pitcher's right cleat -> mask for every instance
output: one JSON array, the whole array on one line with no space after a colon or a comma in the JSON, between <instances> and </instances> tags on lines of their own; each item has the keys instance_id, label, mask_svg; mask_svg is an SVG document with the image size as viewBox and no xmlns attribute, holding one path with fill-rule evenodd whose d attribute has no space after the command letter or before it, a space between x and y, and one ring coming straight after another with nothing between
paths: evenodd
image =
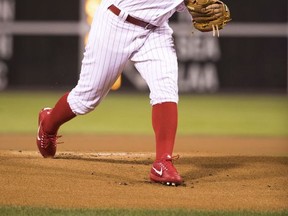
<instances>
[{"instance_id":1,"label":"pitcher's right cleat","mask_svg":"<svg viewBox=\"0 0 288 216\"><path fill-rule=\"evenodd\" d=\"M163 184L169 186L175 186L179 185L183 183L181 176L178 173L172 162L172 160L176 157L172 157L168 154L166 154L162 156L162 158L154 162L151 169L150 176L150 180L154 182Z\"/></svg>"},{"instance_id":2,"label":"pitcher's right cleat","mask_svg":"<svg viewBox=\"0 0 288 216\"><path fill-rule=\"evenodd\" d=\"M57 142L56 144L57 139L61 136L57 136L57 134L53 135L46 134L43 130L42 126L42 122L44 118L51 113L52 109L50 108L44 108L39 112L38 123L38 127L37 138L36 140L37 146L41 154L44 158L50 158L55 156L56 152Z\"/></svg>"}]
</instances>

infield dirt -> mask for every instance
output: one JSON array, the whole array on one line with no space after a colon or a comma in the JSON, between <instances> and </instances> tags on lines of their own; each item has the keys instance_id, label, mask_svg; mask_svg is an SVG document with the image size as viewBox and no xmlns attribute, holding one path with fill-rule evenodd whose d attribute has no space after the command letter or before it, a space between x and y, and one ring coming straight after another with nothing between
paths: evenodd
<instances>
[{"instance_id":1,"label":"infield dirt","mask_svg":"<svg viewBox=\"0 0 288 216\"><path fill-rule=\"evenodd\" d=\"M145 208L154 209L173 208L237 210L241 209L256 210L277 210L288 209L288 138L234 137L213 137L179 136L175 147L175 154L179 154L180 158L173 162L186 182L183 186L169 187L149 182L148 176L154 157L154 141L152 136L136 136L116 135L112 136L98 135L66 135L62 139L65 143L58 146L58 151L55 159L43 159L37 150L34 136L26 135L9 135L0 134L0 205L9 205L41 207L87 208Z\"/></svg>"}]
</instances>

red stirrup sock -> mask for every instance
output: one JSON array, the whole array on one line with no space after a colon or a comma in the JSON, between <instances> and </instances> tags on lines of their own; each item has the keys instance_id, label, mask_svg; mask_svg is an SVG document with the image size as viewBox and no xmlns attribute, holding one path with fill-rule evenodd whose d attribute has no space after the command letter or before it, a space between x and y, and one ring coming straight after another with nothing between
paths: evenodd
<instances>
[{"instance_id":1,"label":"red stirrup sock","mask_svg":"<svg viewBox=\"0 0 288 216\"><path fill-rule=\"evenodd\" d=\"M77 115L73 113L67 101L67 98L69 93L67 93L61 97L56 104L52 111L43 121L42 126L44 130L47 134L57 134L57 132L60 126L66 122L72 119Z\"/></svg>"},{"instance_id":2,"label":"red stirrup sock","mask_svg":"<svg viewBox=\"0 0 288 216\"><path fill-rule=\"evenodd\" d=\"M156 160L160 159L164 154L168 154L172 156L177 128L178 118L178 114L177 103L171 102L164 102L166 103L157 104L152 107L152 123L155 134L156 142Z\"/></svg>"}]
</instances>

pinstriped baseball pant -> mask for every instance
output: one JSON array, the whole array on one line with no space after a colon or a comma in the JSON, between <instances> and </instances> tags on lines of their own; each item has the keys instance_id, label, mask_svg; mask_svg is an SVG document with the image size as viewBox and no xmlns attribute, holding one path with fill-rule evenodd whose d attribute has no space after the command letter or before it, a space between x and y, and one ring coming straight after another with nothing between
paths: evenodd
<instances>
[{"instance_id":1,"label":"pinstriped baseball pant","mask_svg":"<svg viewBox=\"0 0 288 216\"><path fill-rule=\"evenodd\" d=\"M152 30L146 29L124 21L127 15L124 11L118 17L107 9L107 5L103 5L98 8L95 14L91 27L87 44L85 50L79 79L77 85L70 92L67 100L73 112L77 115L85 114L93 110L107 94L123 70L128 60L132 60L135 64L136 68L147 83L150 91L150 102L152 105L165 102L178 102L178 66L171 29L167 23Z\"/></svg>"}]
</instances>

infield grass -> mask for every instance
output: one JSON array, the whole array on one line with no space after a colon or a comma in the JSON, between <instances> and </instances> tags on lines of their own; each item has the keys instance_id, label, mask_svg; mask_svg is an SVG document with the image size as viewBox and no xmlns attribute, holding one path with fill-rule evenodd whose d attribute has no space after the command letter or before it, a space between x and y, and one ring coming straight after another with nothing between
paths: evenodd
<instances>
[{"instance_id":1,"label":"infield grass","mask_svg":"<svg viewBox=\"0 0 288 216\"><path fill-rule=\"evenodd\" d=\"M284 95L180 95L179 110L179 121L178 134L190 135L261 136L288 136L288 97ZM82 133L115 134L152 134L151 117L151 108L147 94L133 94L117 93L111 92L96 110L86 115L76 118L64 125L61 129L63 133ZM49 106L53 107L56 102L63 92L56 92L52 93L42 92L0 92L0 133L35 133L37 129L37 123L38 113L41 108Z\"/></svg>"},{"instance_id":2,"label":"infield grass","mask_svg":"<svg viewBox=\"0 0 288 216\"><path fill-rule=\"evenodd\" d=\"M244 211L206 211L186 210L182 209L164 210L158 210L136 209L61 209L43 208L21 207L0 207L0 214L4 216L22 216L26 215L33 216L77 216L79 215L84 216L100 215L111 216L181 216L186 216L190 215L197 216L283 216L288 214L288 211L268 212Z\"/></svg>"}]
</instances>

